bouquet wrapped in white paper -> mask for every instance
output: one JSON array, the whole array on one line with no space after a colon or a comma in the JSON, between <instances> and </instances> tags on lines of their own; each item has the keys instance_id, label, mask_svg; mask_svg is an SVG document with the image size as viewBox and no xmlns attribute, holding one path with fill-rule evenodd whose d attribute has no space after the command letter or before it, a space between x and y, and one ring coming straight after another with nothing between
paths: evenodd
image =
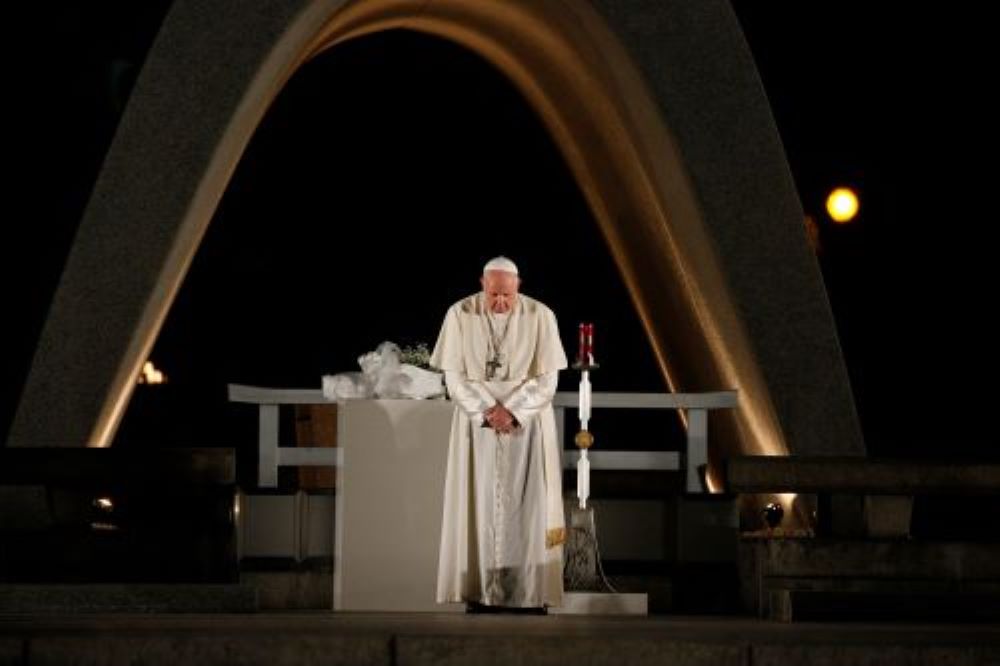
<instances>
[{"instance_id":1,"label":"bouquet wrapped in white paper","mask_svg":"<svg viewBox=\"0 0 1000 666\"><path fill-rule=\"evenodd\" d=\"M401 350L395 343L385 341L374 351L362 355L357 359L362 371L322 376L323 395L332 400L359 398L422 399L444 396L443 374L420 368L414 365L400 362Z\"/></svg>"}]
</instances>

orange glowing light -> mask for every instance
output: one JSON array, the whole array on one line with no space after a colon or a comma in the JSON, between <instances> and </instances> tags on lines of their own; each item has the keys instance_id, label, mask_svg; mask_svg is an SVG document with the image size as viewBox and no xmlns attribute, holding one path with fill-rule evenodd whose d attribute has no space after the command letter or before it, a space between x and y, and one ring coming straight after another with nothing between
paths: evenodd
<instances>
[{"instance_id":1,"label":"orange glowing light","mask_svg":"<svg viewBox=\"0 0 1000 666\"><path fill-rule=\"evenodd\" d=\"M827 212L833 221L843 224L852 221L857 215L859 208L859 201L857 195L852 189L845 187L841 187L833 190L827 198L826 203Z\"/></svg>"}]
</instances>

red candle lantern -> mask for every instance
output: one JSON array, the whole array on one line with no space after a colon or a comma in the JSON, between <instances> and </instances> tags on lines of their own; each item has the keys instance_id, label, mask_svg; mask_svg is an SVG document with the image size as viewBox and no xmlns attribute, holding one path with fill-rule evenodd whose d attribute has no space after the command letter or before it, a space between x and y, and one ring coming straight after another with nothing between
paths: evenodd
<instances>
[{"instance_id":1,"label":"red candle lantern","mask_svg":"<svg viewBox=\"0 0 1000 666\"><path fill-rule=\"evenodd\" d=\"M594 330L594 323L581 323L579 326L578 353L576 366L585 369L598 366L594 360L594 344L593 340Z\"/></svg>"}]
</instances>

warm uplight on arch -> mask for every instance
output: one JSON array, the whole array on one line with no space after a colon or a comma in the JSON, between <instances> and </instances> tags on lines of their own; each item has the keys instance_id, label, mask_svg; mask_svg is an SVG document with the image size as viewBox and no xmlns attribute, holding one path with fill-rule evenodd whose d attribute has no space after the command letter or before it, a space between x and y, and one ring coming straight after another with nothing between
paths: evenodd
<instances>
[{"instance_id":1,"label":"warm uplight on arch","mask_svg":"<svg viewBox=\"0 0 1000 666\"><path fill-rule=\"evenodd\" d=\"M157 369L151 361L146 361L138 378L138 384L163 384L167 382L167 377L162 371Z\"/></svg>"}]
</instances>

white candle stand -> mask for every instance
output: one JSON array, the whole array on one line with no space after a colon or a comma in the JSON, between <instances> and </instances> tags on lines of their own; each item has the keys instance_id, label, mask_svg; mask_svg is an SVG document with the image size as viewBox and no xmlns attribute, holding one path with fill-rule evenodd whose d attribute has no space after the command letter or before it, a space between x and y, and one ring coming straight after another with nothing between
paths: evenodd
<instances>
[{"instance_id":1,"label":"white candle stand","mask_svg":"<svg viewBox=\"0 0 1000 666\"><path fill-rule=\"evenodd\" d=\"M580 428L574 439L580 452L577 464L577 488L578 506L570 508L565 553L565 569L567 586L562 606L549 611L564 614L636 614L645 615L648 611L647 594L624 594L616 592L604 575L600 557L593 506L588 506L590 491L590 463L587 450L592 446L594 439L588 428L591 412L591 394L590 371L597 368L593 353L593 324L580 324L580 345L577 360L573 367L581 372L578 407Z\"/></svg>"}]
</instances>

